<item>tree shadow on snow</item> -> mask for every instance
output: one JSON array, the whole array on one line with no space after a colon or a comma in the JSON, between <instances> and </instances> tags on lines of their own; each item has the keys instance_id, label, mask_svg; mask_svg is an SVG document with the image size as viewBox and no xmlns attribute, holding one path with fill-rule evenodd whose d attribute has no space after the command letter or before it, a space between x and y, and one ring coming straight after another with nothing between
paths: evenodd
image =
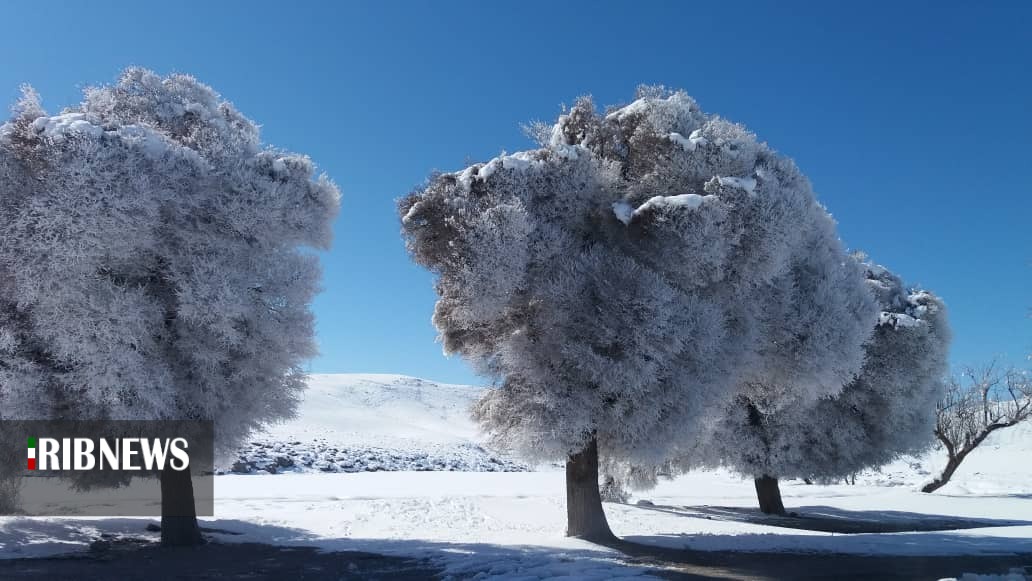
<instances>
[{"instance_id":1,"label":"tree shadow on snow","mask_svg":"<svg viewBox=\"0 0 1032 581\"><path fill-rule=\"evenodd\" d=\"M848 534L881 533L928 532L982 528L1032 525L1032 521L974 518L896 511L853 511L827 506L804 506L792 509L787 516L763 514L758 508L744 507L640 505L624 505L635 508L702 519L744 523L802 530Z\"/></svg>"},{"instance_id":2,"label":"tree shadow on snow","mask_svg":"<svg viewBox=\"0 0 1032 581\"><path fill-rule=\"evenodd\" d=\"M975 554L933 555L921 554L935 544L956 540L945 535L924 533L919 540L903 535L895 544L911 545L917 555L856 554L845 552L849 546L830 544L817 550L811 537L778 535L780 550L774 550L770 535L734 535L735 550L701 550L707 543L688 542L707 538L721 540L726 547L729 535L706 535L694 538L684 535L631 536L605 545L625 553L635 563L663 568L666 577L682 574L692 578L805 580L831 579L842 580L901 580L958 578L965 573L1002 575L1017 569L1032 577L1032 551L1032 543L1027 539L1017 539L974 537L968 538L964 547L951 544L950 549L976 552L980 550L995 549L1007 554ZM856 539L858 536L840 536L831 539ZM796 540L801 548L794 551L790 548ZM1006 548L1014 549L1025 554L1012 554ZM877 537L898 535L872 535Z\"/></svg>"},{"instance_id":3,"label":"tree shadow on snow","mask_svg":"<svg viewBox=\"0 0 1032 581\"><path fill-rule=\"evenodd\" d=\"M691 534L678 533L629 536L608 545L645 564L681 564L680 572L724 570L730 578L757 579L935 579L960 576L964 573L1005 574L1013 568L1022 568L1032 575L1032 539L1027 536L993 536L964 533L949 534L941 531L981 528L1032 525L1028 520L967 519L950 516L894 511L851 511L825 506L804 506L796 509L797 516L766 516L757 509L740 507L625 505L629 508L662 512L685 517L832 533L828 535L767 533L721 534L717 533Z\"/></svg>"},{"instance_id":4,"label":"tree shadow on snow","mask_svg":"<svg viewBox=\"0 0 1032 581\"><path fill-rule=\"evenodd\" d=\"M684 548L687 540L728 539L722 535L632 537L604 545L609 552L579 541L571 541L568 548L480 543L457 543L402 539L320 538L306 530L227 519L201 521L209 542L201 547L162 549L157 543L159 533L145 529L156 519L50 519L0 518L0 557L0 579L16 581L67 578L110 580L192 579L293 579L315 581L373 579L608 579L649 575L669 579L905 579L959 576L962 572L1003 573L1014 567L1032 567L1032 539L966 537L964 541L945 535L854 535L825 537L831 540L893 537L896 544L912 543L918 552L929 549L929 543L953 543L947 550L974 552L1010 548L1030 551L1029 555L1010 556L988 555L932 557L920 556L871 556L836 554L832 545L823 553L709 551ZM745 549L768 546L773 535L738 535L734 547ZM812 548L813 537L777 535L777 539L791 544L796 539ZM60 549L77 552L54 556Z\"/></svg>"},{"instance_id":5,"label":"tree shadow on snow","mask_svg":"<svg viewBox=\"0 0 1032 581\"><path fill-rule=\"evenodd\" d=\"M147 530L148 525L157 525L157 519L52 519L0 518L0 580L96 579L103 580L202 579L285 579L314 580L400 579L404 580L488 578L549 579L559 577L582 579L607 579L644 576L657 573L650 565L627 563L622 553L602 550L585 543L584 549L407 540L344 538L327 539L315 536L306 530L227 519L201 521L208 543L199 547L163 548L158 544L160 532ZM693 578L674 573L672 578Z\"/></svg>"},{"instance_id":6,"label":"tree shadow on snow","mask_svg":"<svg viewBox=\"0 0 1032 581\"><path fill-rule=\"evenodd\" d=\"M937 492L937 496L952 498L1002 498L1025 499L1032 499L1032 493L1010 493L988 494L979 493L977 494L944 494L940 492Z\"/></svg>"}]
</instances>

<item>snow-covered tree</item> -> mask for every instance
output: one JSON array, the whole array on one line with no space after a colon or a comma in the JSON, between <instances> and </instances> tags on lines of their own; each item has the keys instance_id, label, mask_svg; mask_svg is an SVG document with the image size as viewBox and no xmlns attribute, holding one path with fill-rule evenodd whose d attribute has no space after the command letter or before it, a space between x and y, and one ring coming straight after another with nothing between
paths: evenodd
<instances>
[{"instance_id":1,"label":"snow-covered tree","mask_svg":"<svg viewBox=\"0 0 1032 581\"><path fill-rule=\"evenodd\" d=\"M257 427L291 415L306 381L301 363L315 353L313 319L309 306L321 277L316 255L307 248L327 248L339 202L338 189L324 177L316 178L309 158L261 146L258 127L208 87L186 75L161 76L136 68L126 70L116 85L86 89L82 103L57 115L47 115L30 89L0 129L0 360L0 394L6 419L214 419L218 445L230 448ZM163 541L173 545L199 542L189 474L169 471L162 475ZM189 514L168 515L168 506L188 506Z\"/></svg>"},{"instance_id":2,"label":"snow-covered tree","mask_svg":"<svg viewBox=\"0 0 1032 581\"><path fill-rule=\"evenodd\" d=\"M880 266L866 262L866 279L882 310L866 350L866 358L859 376L840 391L815 399L811 388L801 390L791 384L747 383L706 438L692 447L680 467L705 466L725 466L754 478L760 507L764 513L785 513L777 479L803 478L818 482L839 479L868 468L880 466L906 454L919 453L931 444L935 418L935 403L942 395L950 336L944 303L929 291L906 288L900 278Z\"/></svg>"},{"instance_id":3,"label":"snow-covered tree","mask_svg":"<svg viewBox=\"0 0 1032 581\"><path fill-rule=\"evenodd\" d=\"M923 493L934 492L946 484L966 457L996 431L1012 427L1032 418L1032 377L1029 373L1013 369L1003 370L994 362L980 369L968 368L960 378L951 377L947 383L945 393L935 406L936 416L934 435L947 454L947 462L938 476L922 488Z\"/></svg>"},{"instance_id":4,"label":"snow-covered tree","mask_svg":"<svg viewBox=\"0 0 1032 581\"><path fill-rule=\"evenodd\" d=\"M496 443L535 459L566 459L568 535L599 539L611 537L598 494L598 463L627 459L649 464L666 458L673 443L696 437L705 418L724 406L740 385L765 378L822 391L851 380L862 364L862 348L877 312L859 267L844 255L828 213L815 201L810 185L791 161L775 153L742 127L701 111L686 93L645 88L632 104L601 115L586 97L551 125L533 128L542 147L475 164L459 172L439 174L398 204L407 245L413 258L436 274L439 298L433 318L447 353L458 353L499 383L473 410Z\"/></svg>"}]
</instances>

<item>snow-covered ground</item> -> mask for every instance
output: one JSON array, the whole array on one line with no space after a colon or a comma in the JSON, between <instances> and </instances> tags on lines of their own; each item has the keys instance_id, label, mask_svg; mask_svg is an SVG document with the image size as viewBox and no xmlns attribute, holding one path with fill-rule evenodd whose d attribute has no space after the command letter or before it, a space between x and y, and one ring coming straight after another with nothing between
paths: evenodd
<instances>
[{"instance_id":1,"label":"snow-covered ground","mask_svg":"<svg viewBox=\"0 0 1032 581\"><path fill-rule=\"evenodd\" d=\"M563 472L552 468L532 472L388 471L336 473L306 471L258 475L229 474L216 477L216 516L203 525L237 534L213 533L226 542L261 542L428 557L455 575L547 577L574 573L579 578L648 575L647 567L628 563L616 552L562 536L565 521ZM704 550L789 551L895 555L934 555L1032 553L1032 425L995 433L965 463L950 484L930 496L915 490L943 460L939 453L893 464L882 474L862 474L855 485L807 485L793 480L782 484L786 507L805 516L889 523L919 523L947 519L974 519L998 525L950 531L844 534L758 524L749 510L755 503L753 483L723 472L692 473L635 495L628 504L607 504L606 509L614 532L632 541L666 547ZM353 447L417 453L433 445L451 451L457 446L480 446L481 438L464 411L473 388L444 386L392 376L317 376L299 420L271 429L268 442L325 441ZM147 537L143 527L154 519L110 519L0 518L0 557L36 556L83 549L103 531L116 536Z\"/></svg>"},{"instance_id":2,"label":"snow-covered ground","mask_svg":"<svg viewBox=\"0 0 1032 581\"><path fill-rule=\"evenodd\" d=\"M936 493L948 495L1012 495L1032 492L1032 423L1027 423L995 432L970 455L966 458L951 481ZM934 450L919 458L906 458L870 472L858 476L857 482L890 486L915 487L932 479L945 466L946 458L944 451ZM1032 499L1032 494L1027 494L1027 498Z\"/></svg>"},{"instance_id":3,"label":"snow-covered ground","mask_svg":"<svg viewBox=\"0 0 1032 581\"><path fill-rule=\"evenodd\" d=\"M239 473L405 471L524 471L526 465L482 445L483 438L469 416L468 408L485 388L471 386L443 384L406 376L382 374L329 374L311 376L297 419L271 427L266 433L256 435L238 452L223 459L219 466L223 471Z\"/></svg>"}]
</instances>

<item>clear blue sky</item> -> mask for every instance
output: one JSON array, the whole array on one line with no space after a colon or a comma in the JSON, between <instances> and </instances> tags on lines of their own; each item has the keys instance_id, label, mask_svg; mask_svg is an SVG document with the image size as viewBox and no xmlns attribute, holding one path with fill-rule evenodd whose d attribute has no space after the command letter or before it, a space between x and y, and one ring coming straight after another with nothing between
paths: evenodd
<instances>
[{"instance_id":1,"label":"clear blue sky","mask_svg":"<svg viewBox=\"0 0 1032 581\"><path fill-rule=\"evenodd\" d=\"M518 128L524 121L553 119L562 104L589 92L601 105L627 102L640 82L684 88L706 109L743 123L799 164L840 224L840 233L849 246L866 250L881 263L942 295L951 309L954 363L977 362L999 354L1018 364L1032 349L1032 39L1032 3L839 2L372 2L0 2L0 98L13 103L23 82L36 86L51 112L78 101L81 86L113 81L122 67L139 64L163 73L187 71L212 86L262 126L267 143L308 154L341 186L344 196L334 249L325 256L325 291L315 305L322 356L311 364L315 372L396 372L455 382L478 382L461 360L443 358L430 321L434 298L429 275L409 262L399 237L393 201L420 183L432 169L451 170L531 145Z\"/></svg>"}]
</instances>

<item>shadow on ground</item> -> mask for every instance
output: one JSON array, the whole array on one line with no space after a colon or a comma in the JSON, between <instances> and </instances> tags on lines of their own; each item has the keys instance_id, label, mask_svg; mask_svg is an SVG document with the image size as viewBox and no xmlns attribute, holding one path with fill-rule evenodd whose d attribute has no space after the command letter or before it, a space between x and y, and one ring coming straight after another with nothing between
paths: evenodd
<instances>
[{"instance_id":1,"label":"shadow on ground","mask_svg":"<svg viewBox=\"0 0 1032 581\"><path fill-rule=\"evenodd\" d=\"M993 535L943 532L956 530L1032 525L1029 520L971 519L939 515L898 511L852 511L824 506L805 506L794 509L796 516L770 516L752 508L700 506L623 505L630 509L657 511L680 516L837 534L825 535L778 533L708 534L690 535L677 533L627 537L609 545L629 556L630 562L666 568L668 572L704 578L761 579L937 579L959 577L965 573L1004 574L1015 568L1022 569L1032 580L1032 540L1025 531Z\"/></svg>"},{"instance_id":2,"label":"shadow on ground","mask_svg":"<svg viewBox=\"0 0 1032 581\"><path fill-rule=\"evenodd\" d=\"M442 569L422 560L355 551L339 552L323 552L311 547L284 547L255 543L209 543L195 548L162 548L153 543L123 540L112 544L103 550L93 550L72 556L0 561L0 578L14 580L84 579L99 580L190 579L245 579L352 580L375 579L421 580L438 577Z\"/></svg>"},{"instance_id":3,"label":"shadow on ground","mask_svg":"<svg viewBox=\"0 0 1032 581\"><path fill-rule=\"evenodd\" d=\"M789 516L767 515L755 508L744 507L639 505L625 505L637 508L696 518L737 522L793 529L848 534L874 533L924 532L945 531L981 528L1032 525L1032 521L969 518L898 511L852 511L826 506L805 506L791 509Z\"/></svg>"},{"instance_id":4,"label":"shadow on ground","mask_svg":"<svg viewBox=\"0 0 1032 581\"><path fill-rule=\"evenodd\" d=\"M702 551L661 547L640 542L648 538L636 537L605 544L628 555L628 563L652 567L662 571L657 575L669 579L724 579L812 581L829 579L842 580L936 580L961 577L965 573L990 574L1002 575L1017 569L1024 571L1027 578L1032 579L1032 553L1021 555L962 555L938 556L860 555L833 553Z\"/></svg>"},{"instance_id":5,"label":"shadow on ground","mask_svg":"<svg viewBox=\"0 0 1032 581\"><path fill-rule=\"evenodd\" d=\"M653 567L639 563L626 563L623 554L584 543L583 548L564 549L555 547L350 538L318 538L305 530L226 519L202 522L208 544L191 548L162 548L158 543L159 532L146 530L157 522L150 519L41 519L18 518L0 521L0 557L0 579L5 581L71 579L107 581L182 580L262 580L285 579L303 581L398 579L550 579L559 577L602 580L648 576ZM24 558L9 558L22 553Z\"/></svg>"},{"instance_id":6,"label":"shadow on ground","mask_svg":"<svg viewBox=\"0 0 1032 581\"><path fill-rule=\"evenodd\" d=\"M15 519L0 522L0 545L5 556L13 554L12 547L23 547L26 555L34 554L40 543L62 543L68 550L90 548L70 555L35 558L0 559L0 579L16 581L54 579L115 580L207 579L232 580L288 579L302 581L377 579L547 579L559 577L582 579L605 579L650 575L670 579L935 579L957 577L964 573L1005 573L1013 568L1026 567L1032 573L1032 549L1025 555L921 556L870 556L827 553L792 553L704 551L657 545L677 537L633 537L604 545L613 551L601 551L586 545L582 549L405 540L318 538L303 530L227 519L204 522L209 543L197 548L166 549L156 545L157 533L144 528L155 521L147 519L61 520ZM979 549L1029 546L1031 540L971 536L971 542ZM890 537L896 535L844 535L833 538ZM919 543L937 542L924 533ZM770 535L743 535L747 547L750 538ZM48 545L51 554L60 546Z\"/></svg>"}]
</instances>

